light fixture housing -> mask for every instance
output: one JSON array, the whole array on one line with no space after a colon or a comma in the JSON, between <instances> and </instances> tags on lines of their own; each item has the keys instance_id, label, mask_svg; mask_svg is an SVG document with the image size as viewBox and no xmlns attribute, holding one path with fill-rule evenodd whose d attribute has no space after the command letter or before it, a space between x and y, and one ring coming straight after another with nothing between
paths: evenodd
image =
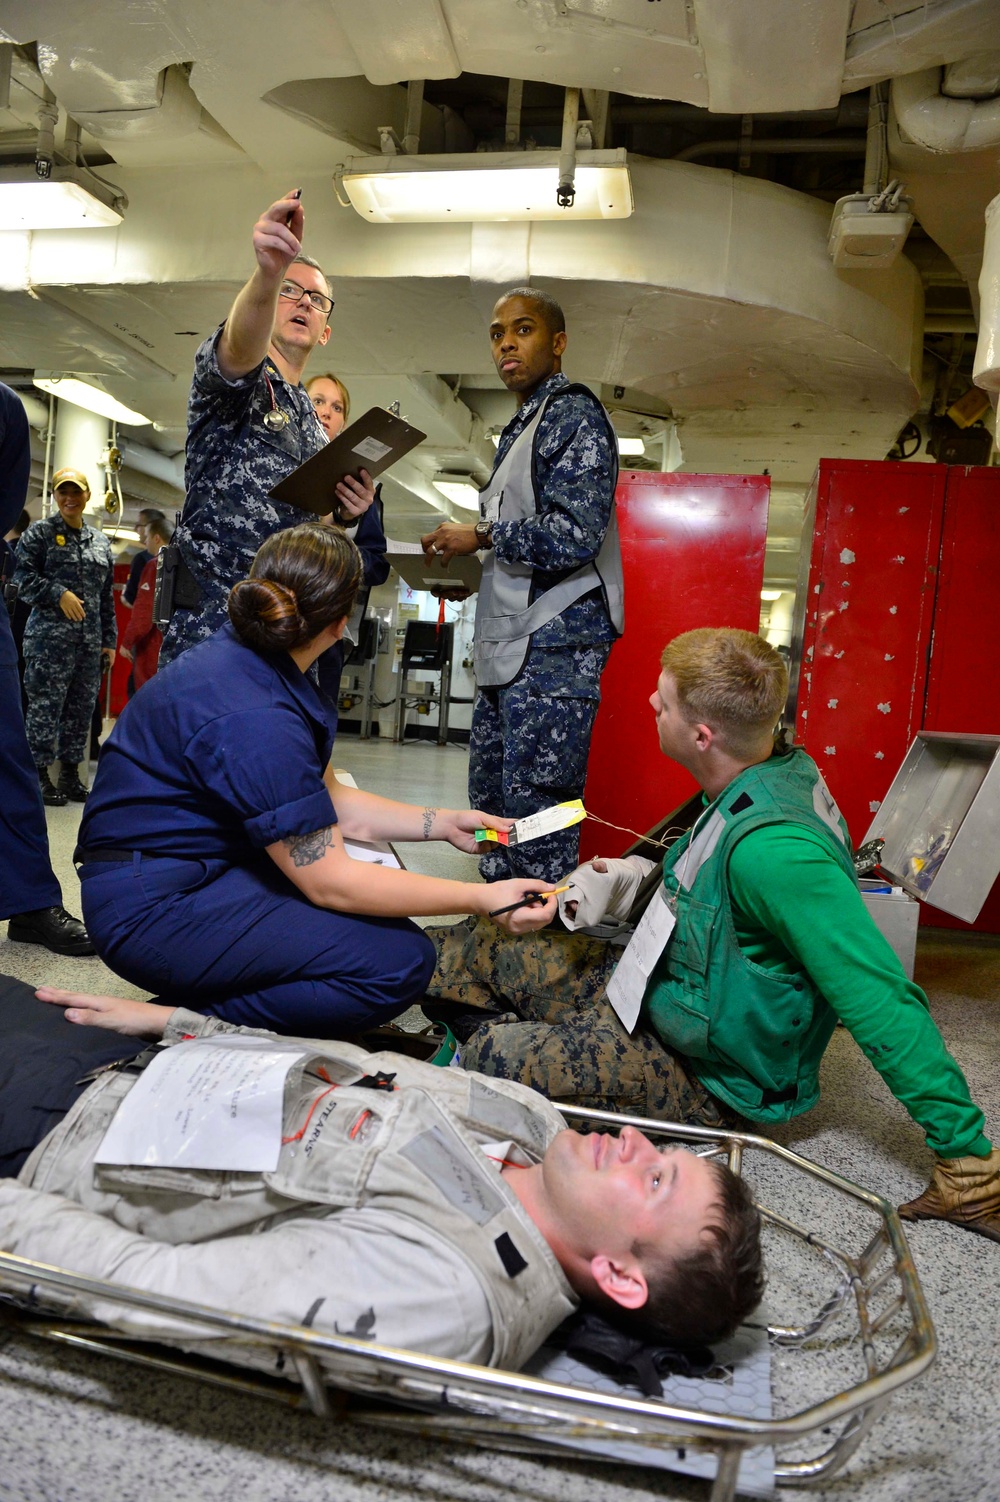
<instances>
[{"instance_id":1,"label":"light fixture housing","mask_svg":"<svg viewBox=\"0 0 1000 1502\"><path fill-rule=\"evenodd\" d=\"M112 189L107 188L81 169L68 166L55 167L48 179L39 179L32 166L0 168L0 232L116 227L123 221L124 200Z\"/></svg>"},{"instance_id":2,"label":"light fixture housing","mask_svg":"<svg viewBox=\"0 0 1000 1502\"><path fill-rule=\"evenodd\" d=\"M338 171L334 180L361 217L372 223L550 221L629 218L634 208L626 150L579 151L576 157L574 202L568 208L557 205L560 152L536 151L408 156L403 154L349 159Z\"/></svg>"},{"instance_id":3,"label":"light fixture housing","mask_svg":"<svg viewBox=\"0 0 1000 1502\"><path fill-rule=\"evenodd\" d=\"M623 437L618 435L618 454L623 457L642 457L645 452L645 441L640 437Z\"/></svg>"},{"instance_id":4,"label":"light fixture housing","mask_svg":"<svg viewBox=\"0 0 1000 1502\"><path fill-rule=\"evenodd\" d=\"M463 509L479 511L479 490L471 479L466 479L456 475L443 475L434 479L435 488L455 505Z\"/></svg>"},{"instance_id":5,"label":"light fixture housing","mask_svg":"<svg viewBox=\"0 0 1000 1502\"><path fill-rule=\"evenodd\" d=\"M773 589L765 588L760 590L760 597L763 602L776 602L781 596L784 591L777 589Z\"/></svg>"},{"instance_id":6,"label":"light fixture housing","mask_svg":"<svg viewBox=\"0 0 1000 1502\"><path fill-rule=\"evenodd\" d=\"M828 249L835 268L846 270L882 270L892 265L903 248L913 223L911 200L902 197L896 210L870 211L871 198L864 194L852 194L841 198L835 204L828 237Z\"/></svg>"},{"instance_id":7,"label":"light fixture housing","mask_svg":"<svg viewBox=\"0 0 1000 1502\"><path fill-rule=\"evenodd\" d=\"M107 392L77 376L45 371L35 371L32 381L36 387L65 401L113 421L132 426L150 425L151 419L119 402Z\"/></svg>"}]
</instances>

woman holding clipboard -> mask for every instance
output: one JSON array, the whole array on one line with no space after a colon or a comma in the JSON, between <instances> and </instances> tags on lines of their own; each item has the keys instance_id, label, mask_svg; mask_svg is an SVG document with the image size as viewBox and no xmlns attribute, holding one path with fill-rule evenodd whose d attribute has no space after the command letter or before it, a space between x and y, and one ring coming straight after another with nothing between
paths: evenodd
<instances>
[{"instance_id":1,"label":"woman holding clipboard","mask_svg":"<svg viewBox=\"0 0 1000 1502\"><path fill-rule=\"evenodd\" d=\"M360 551L363 562L363 580L350 624L351 636L356 637L365 613L371 587L384 583L391 571L386 556L387 543L383 525L383 511L379 486L374 487L366 470L360 470L357 483L364 485L366 505L338 502L338 511L330 518L343 526ZM331 373L310 377L305 384L318 420L329 440L336 438L347 424L350 408L349 393L344 383ZM332 734L336 734L339 715L339 698L345 651L343 642L338 642L320 656L317 664L319 692Z\"/></svg>"}]
</instances>

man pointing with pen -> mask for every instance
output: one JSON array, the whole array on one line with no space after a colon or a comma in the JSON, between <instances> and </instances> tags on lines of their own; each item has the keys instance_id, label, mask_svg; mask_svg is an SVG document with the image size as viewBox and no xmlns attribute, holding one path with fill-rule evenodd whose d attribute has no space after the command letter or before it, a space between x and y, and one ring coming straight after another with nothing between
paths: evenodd
<instances>
[{"instance_id":1,"label":"man pointing with pen","mask_svg":"<svg viewBox=\"0 0 1000 1502\"><path fill-rule=\"evenodd\" d=\"M159 662L164 665L190 646L211 636L226 620L226 600L232 584L248 575L257 548L273 533L312 519L311 513L270 497L267 492L328 442L300 379L311 352L330 339L329 317L334 305L329 283L318 263L301 250L305 219L298 189L266 208L253 229L256 269L237 297L224 324L197 351L189 404L184 505L174 541L180 556L174 613L165 631ZM350 529L371 505L376 493L366 470L339 483L329 501Z\"/></svg>"}]
</instances>

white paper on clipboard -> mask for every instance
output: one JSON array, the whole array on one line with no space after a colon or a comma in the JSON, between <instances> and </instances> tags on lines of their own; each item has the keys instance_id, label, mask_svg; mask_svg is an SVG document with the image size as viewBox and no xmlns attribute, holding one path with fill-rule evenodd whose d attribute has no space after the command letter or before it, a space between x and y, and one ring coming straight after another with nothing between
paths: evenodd
<instances>
[{"instance_id":1,"label":"white paper on clipboard","mask_svg":"<svg viewBox=\"0 0 1000 1502\"><path fill-rule=\"evenodd\" d=\"M392 452L391 445L384 443L373 437L369 436L362 439L352 447L352 452L359 455L363 459L375 463L379 462Z\"/></svg>"},{"instance_id":2,"label":"white paper on clipboard","mask_svg":"<svg viewBox=\"0 0 1000 1502\"><path fill-rule=\"evenodd\" d=\"M643 996L651 973L663 952L676 924L676 918L666 899L665 889L661 887L655 893L608 983L605 993L614 1010L629 1033L634 1030L640 1013Z\"/></svg>"},{"instance_id":3,"label":"white paper on clipboard","mask_svg":"<svg viewBox=\"0 0 1000 1502\"><path fill-rule=\"evenodd\" d=\"M120 1105L95 1155L96 1163L152 1167L174 1167L257 1172L274 1171L280 1155L285 1079L293 1064L309 1052L303 1046L277 1044L272 1040L230 1034L189 1040L165 1049L149 1064Z\"/></svg>"}]
</instances>

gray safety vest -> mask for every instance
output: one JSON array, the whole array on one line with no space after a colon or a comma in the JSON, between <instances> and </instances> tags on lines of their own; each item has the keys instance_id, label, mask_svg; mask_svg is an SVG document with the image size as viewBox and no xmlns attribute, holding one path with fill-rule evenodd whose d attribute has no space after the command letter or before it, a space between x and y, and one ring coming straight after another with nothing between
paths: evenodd
<instances>
[{"instance_id":1,"label":"gray safety vest","mask_svg":"<svg viewBox=\"0 0 1000 1502\"><path fill-rule=\"evenodd\" d=\"M267 1223L316 1212L316 1208L392 1211L421 1224L461 1255L478 1279L490 1309L493 1338L491 1364L516 1369L578 1304L552 1251L480 1144L510 1138L536 1162L565 1123L553 1107L523 1086L424 1064L395 1054L371 1054L348 1043L311 1044L309 1055L291 1067L284 1090L284 1141L276 1170L263 1173L94 1165L93 1156L135 1076L113 1073L101 1076L27 1160L19 1179L35 1189L60 1194L150 1239L173 1245L200 1242L235 1233L266 1233ZM380 1070L395 1074L395 1090L359 1087L355 1082ZM377 1304L378 1289L373 1272L372 1299Z\"/></svg>"},{"instance_id":2,"label":"gray safety vest","mask_svg":"<svg viewBox=\"0 0 1000 1502\"><path fill-rule=\"evenodd\" d=\"M511 683L523 667L533 633L563 613L569 606L596 588L601 587L612 623L619 635L624 625L622 566L616 512L613 500L609 524L598 557L574 570L531 601L534 569L530 564L502 562L491 549L486 555L477 601L474 646L475 677L480 687L498 687ZM539 507L534 485L534 446L539 427L550 403L569 393L584 393L594 401L608 428L613 455L617 456L617 441L602 407L584 385L570 385L550 394L500 462L480 496L480 516L490 521L524 520L537 514Z\"/></svg>"}]
</instances>

